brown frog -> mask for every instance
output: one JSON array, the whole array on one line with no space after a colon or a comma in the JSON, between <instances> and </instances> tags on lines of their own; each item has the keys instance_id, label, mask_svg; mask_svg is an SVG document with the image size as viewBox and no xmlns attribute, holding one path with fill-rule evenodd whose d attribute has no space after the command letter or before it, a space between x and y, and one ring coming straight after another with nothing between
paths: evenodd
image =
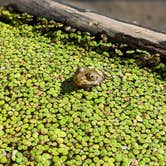
<instances>
[{"instance_id":1,"label":"brown frog","mask_svg":"<svg viewBox=\"0 0 166 166\"><path fill-rule=\"evenodd\" d=\"M78 68L75 74L74 80L75 84L78 88L90 88L94 86L100 85L104 79L104 75L103 72L95 70L94 68L93 68L82 67Z\"/></svg>"}]
</instances>

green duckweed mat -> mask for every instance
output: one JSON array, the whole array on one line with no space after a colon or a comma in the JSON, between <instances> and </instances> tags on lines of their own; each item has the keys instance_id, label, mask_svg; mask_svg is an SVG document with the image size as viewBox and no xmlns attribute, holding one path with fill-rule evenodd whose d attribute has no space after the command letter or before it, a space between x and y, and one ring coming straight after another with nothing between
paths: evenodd
<instances>
[{"instance_id":1,"label":"green duckweed mat","mask_svg":"<svg viewBox=\"0 0 166 166\"><path fill-rule=\"evenodd\" d=\"M92 37L73 32L69 33L57 29L50 31L51 25L40 24L32 26L21 20L22 16L18 14L12 15L10 12L1 10L0 18L4 21L4 16L7 16L7 23L0 22L0 165L6 165L21 166L28 165L47 166L51 165L58 166L75 166L79 165L88 166L130 166L142 166L146 165L155 166L165 166L166 158L166 81L156 72L152 72L151 68L139 67L136 62L136 59L130 58L122 58L122 53L119 48L115 51L119 56L112 57L113 53L109 50L103 52L97 49L100 46L111 46L111 43L102 43L94 41L81 43L81 38L88 39ZM89 66L103 71L105 75L105 80L101 86L94 87L89 91L82 89L77 89L73 83L73 76L76 70L80 66ZM32 23L31 17L25 14L27 20ZM72 40L75 36L77 40L77 44ZM95 49L91 49L93 45L95 45ZM48 36L53 33L53 37ZM127 50L129 53L134 51Z\"/></svg>"}]
</instances>

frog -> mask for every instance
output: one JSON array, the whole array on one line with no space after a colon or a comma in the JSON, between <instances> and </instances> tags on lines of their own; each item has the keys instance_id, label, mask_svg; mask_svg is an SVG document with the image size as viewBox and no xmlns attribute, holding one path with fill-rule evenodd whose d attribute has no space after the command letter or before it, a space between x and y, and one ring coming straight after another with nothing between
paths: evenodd
<instances>
[{"instance_id":1,"label":"frog","mask_svg":"<svg viewBox=\"0 0 166 166\"><path fill-rule=\"evenodd\" d=\"M104 77L104 73L101 71L99 71L94 68L83 67L79 67L76 71L74 78L74 82L77 87L80 88L85 88L89 89L95 86L101 85L102 81L103 83Z\"/></svg>"}]
</instances>

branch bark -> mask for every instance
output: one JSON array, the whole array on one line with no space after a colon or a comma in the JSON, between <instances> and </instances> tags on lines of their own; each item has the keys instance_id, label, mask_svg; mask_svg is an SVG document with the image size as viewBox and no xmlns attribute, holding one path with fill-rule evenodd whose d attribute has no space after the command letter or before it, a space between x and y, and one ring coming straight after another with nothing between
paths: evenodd
<instances>
[{"instance_id":1,"label":"branch bark","mask_svg":"<svg viewBox=\"0 0 166 166\"><path fill-rule=\"evenodd\" d=\"M53 0L1 0L0 5L11 5L15 7L20 11L29 13L35 16L44 17L65 23L82 31L87 31L93 34L101 33L105 33L115 41L122 42L127 44L133 48L140 48L150 50L150 51L160 53L162 58L166 59L166 34L154 31L150 29L127 23L110 18L87 10L78 9L64 4L59 3Z\"/></svg>"}]
</instances>

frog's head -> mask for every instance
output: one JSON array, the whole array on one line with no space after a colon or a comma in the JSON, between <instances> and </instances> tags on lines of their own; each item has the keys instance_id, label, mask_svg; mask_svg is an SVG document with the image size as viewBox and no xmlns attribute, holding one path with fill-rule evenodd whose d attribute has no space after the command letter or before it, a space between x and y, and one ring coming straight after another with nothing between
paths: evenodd
<instances>
[{"instance_id":1,"label":"frog's head","mask_svg":"<svg viewBox=\"0 0 166 166\"><path fill-rule=\"evenodd\" d=\"M78 67L75 78L75 82L78 87L82 87L86 88L87 87L91 87L96 86L101 84L104 78L104 76L103 72L95 70L95 69L84 67L80 67L79 69Z\"/></svg>"},{"instance_id":2,"label":"frog's head","mask_svg":"<svg viewBox=\"0 0 166 166\"><path fill-rule=\"evenodd\" d=\"M90 72L86 74L86 76L87 80L91 82L95 82L99 81L100 82L103 78L102 73L98 72L93 70L94 71L88 71Z\"/></svg>"}]
</instances>

